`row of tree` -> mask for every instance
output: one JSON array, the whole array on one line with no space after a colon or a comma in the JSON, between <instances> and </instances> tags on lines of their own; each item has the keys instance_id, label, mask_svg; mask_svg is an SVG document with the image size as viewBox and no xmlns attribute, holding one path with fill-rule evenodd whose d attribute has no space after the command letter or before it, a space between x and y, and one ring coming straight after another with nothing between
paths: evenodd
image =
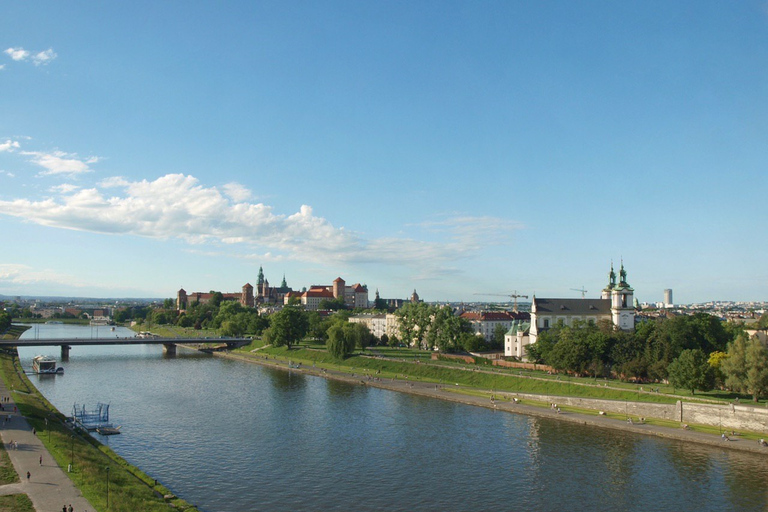
<instances>
[{"instance_id":1,"label":"row of tree","mask_svg":"<svg viewBox=\"0 0 768 512\"><path fill-rule=\"evenodd\" d=\"M550 365L557 369L574 373L592 375L596 377L614 374L624 378L660 381L668 379L668 366L685 350L699 349L706 354L726 350L727 344L740 332L739 328L724 323L711 315L701 313L690 316L682 316L640 323L634 331L619 331L608 321L593 323L576 323L570 327L560 323L538 335L537 342L528 347L528 359Z\"/></svg>"}]
</instances>

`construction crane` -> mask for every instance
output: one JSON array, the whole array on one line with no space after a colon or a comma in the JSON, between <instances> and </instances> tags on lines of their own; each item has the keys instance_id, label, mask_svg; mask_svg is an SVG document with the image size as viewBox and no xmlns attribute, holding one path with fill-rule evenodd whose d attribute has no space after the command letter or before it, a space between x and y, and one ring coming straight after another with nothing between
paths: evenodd
<instances>
[{"instance_id":1,"label":"construction crane","mask_svg":"<svg viewBox=\"0 0 768 512\"><path fill-rule=\"evenodd\" d=\"M508 297L513 298L514 302L513 310L516 314L518 312L517 305L517 298L528 298L528 295L522 295L517 293L517 290L515 290L514 293L510 294L485 293L476 293L473 295L489 296L493 296Z\"/></svg>"},{"instance_id":2,"label":"construction crane","mask_svg":"<svg viewBox=\"0 0 768 512\"><path fill-rule=\"evenodd\" d=\"M570 290L581 292L582 296L581 298L584 299L587 292L587 290L583 288L583 285L582 288L578 289L572 289Z\"/></svg>"}]
</instances>

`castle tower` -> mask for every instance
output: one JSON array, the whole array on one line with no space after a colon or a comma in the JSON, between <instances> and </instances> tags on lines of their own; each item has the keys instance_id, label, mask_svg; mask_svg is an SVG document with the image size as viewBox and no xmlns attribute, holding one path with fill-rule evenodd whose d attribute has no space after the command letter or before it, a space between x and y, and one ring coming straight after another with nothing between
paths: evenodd
<instances>
[{"instance_id":1,"label":"castle tower","mask_svg":"<svg viewBox=\"0 0 768 512\"><path fill-rule=\"evenodd\" d=\"M420 300L419 296L416 291L416 289L415 288L411 296L411 302L414 303L418 303Z\"/></svg>"},{"instance_id":2,"label":"castle tower","mask_svg":"<svg viewBox=\"0 0 768 512\"><path fill-rule=\"evenodd\" d=\"M250 283L246 283L242 289L242 293L240 302L243 306L248 307L254 307L254 300L253 287Z\"/></svg>"},{"instance_id":3,"label":"castle tower","mask_svg":"<svg viewBox=\"0 0 768 512\"><path fill-rule=\"evenodd\" d=\"M634 291L627 282L627 274L623 266L623 260L622 262L619 277L619 283L613 287L610 291L611 308L613 324L623 330L634 330L635 326ZM612 268L613 282L615 282L615 275Z\"/></svg>"},{"instance_id":4,"label":"castle tower","mask_svg":"<svg viewBox=\"0 0 768 512\"><path fill-rule=\"evenodd\" d=\"M177 310L181 311L186 309L187 305L187 295L186 291L182 288L177 292Z\"/></svg>"},{"instance_id":5,"label":"castle tower","mask_svg":"<svg viewBox=\"0 0 768 512\"><path fill-rule=\"evenodd\" d=\"M335 299L341 298L344 299L345 295L345 281L340 277L333 281L333 295Z\"/></svg>"}]
</instances>

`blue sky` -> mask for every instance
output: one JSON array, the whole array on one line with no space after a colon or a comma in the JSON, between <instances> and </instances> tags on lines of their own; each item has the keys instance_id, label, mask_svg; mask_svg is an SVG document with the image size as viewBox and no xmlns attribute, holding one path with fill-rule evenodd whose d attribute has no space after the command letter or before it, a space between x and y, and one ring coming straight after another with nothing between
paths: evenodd
<instances>
[{"instance_id":1,"label":"blue sky","mask_svg":"<svg viewBox=\"0 0 768 512\"><path fill-rule=\"evenodd\" d=\"M415 287L426 300L484 300L475 293L519 293L575 298L583 285L593 297L606 285L610 262L623 260L639 301L661 301L664 288L673 288L676 302L767 299L768 84L768 1L694 2L156 2L5 2L0 20L0 294L171 297L181 285L188 291L236 291L246 282L255 283L259 265L274 285L284 276L293 288L331 282L336 276L380 290L383 297L407 297Z\"/></svg>"}]
</instances>

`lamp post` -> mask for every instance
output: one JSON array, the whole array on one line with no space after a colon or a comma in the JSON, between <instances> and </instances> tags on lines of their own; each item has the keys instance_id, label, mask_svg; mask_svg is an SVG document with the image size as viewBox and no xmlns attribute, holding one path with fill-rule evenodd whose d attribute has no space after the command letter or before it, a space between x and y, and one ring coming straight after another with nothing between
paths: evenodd
<instances>
[{"instance_id":1,"label":"lamp post","mask_svg":"<svg viewBox=\"0 0 768 512\"><path fill-rule=\"evenodd\" d=\"M106 500L106 504L108 510L109 508L109 475L110 467L106 465L106 481L107 485Z\"/></svg>"}]
</instances>

